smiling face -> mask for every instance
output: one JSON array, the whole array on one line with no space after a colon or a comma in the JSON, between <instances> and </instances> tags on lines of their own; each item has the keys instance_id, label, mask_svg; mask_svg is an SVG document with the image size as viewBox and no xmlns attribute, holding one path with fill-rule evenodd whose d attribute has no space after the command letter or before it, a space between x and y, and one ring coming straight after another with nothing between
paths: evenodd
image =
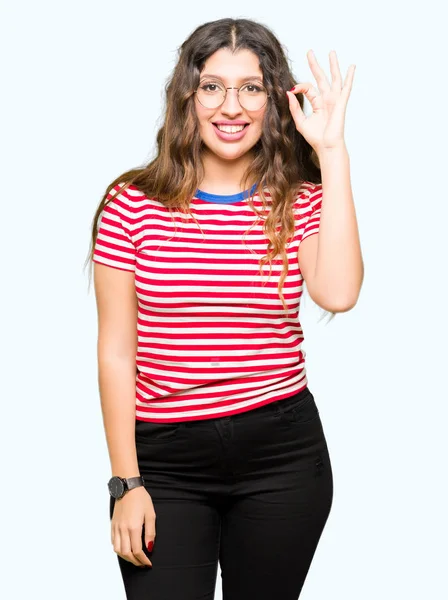
<instances>
[{"instance_id":1,"label":"smiling face","mask_svg":"<svg viewBox=\"0 0 448 600\"><path fill-rule=\"evenodd\" d=\"M223 160L236 160L246 155L260 139L262 132L262 125L267 103L261 109L248 111L240 105L237 94L237 89L227 90L227 95L223 104L217 108L205 108L199 101L195 93L195 106L198 119L201 138L208 150ZM234 54L228 48L222 48L210 56L206 61L200 75L200 87L206 83L220 83L226 87L234 87L238 88L245 83L263 83L263 76L257 55L248 49L241 50ZM240 132L230 133L236 129L231 128L227 133L219 130L215 123L221 123L221 128L233 123L238 130L244 122L244 129Z\"/></svg>"}]
</instances>

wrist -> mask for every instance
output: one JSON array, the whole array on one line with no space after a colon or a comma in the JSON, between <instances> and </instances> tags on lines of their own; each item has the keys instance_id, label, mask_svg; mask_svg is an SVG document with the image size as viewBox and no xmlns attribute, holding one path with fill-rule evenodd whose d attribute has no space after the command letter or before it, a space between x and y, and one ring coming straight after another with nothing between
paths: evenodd
<instances>
[{"instance_id":1,"label":"wrist","mask_svg":"<svg viewBox=\"0 0 448 600\"><path fill-rule=\"evenodd\" d=\"M324 156L329 156L340 153L349 153L345 142L341 142L336 145L329 147L323 147L315 150L316 153L319 159L326 157Z\"/></svg>"},{"instance_id":2,"label":"wrist","mask_svg":"<svg viewBox=\"0 0 448 600\"><path fill-rule=\"evenodd\" d=\"M113 475L108 482L108 487L110 495L117 500L123 497L127 493L138 487L144 487L145 483L143 477L139 476L128 478L123 477L118 475Z\"/></svg>"}]
</instances>

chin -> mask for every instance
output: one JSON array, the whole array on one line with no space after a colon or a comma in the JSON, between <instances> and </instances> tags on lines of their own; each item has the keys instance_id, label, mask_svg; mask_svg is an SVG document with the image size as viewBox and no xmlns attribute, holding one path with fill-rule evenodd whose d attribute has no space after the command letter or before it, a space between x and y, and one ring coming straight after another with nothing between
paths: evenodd
<instances>
[{"instance_id":1,"label":"chin","mask_svg":"<svg viewBox=\"0 0 448 600\"><path fill-rule=\"evenodd\" d=\"M233 161L231 160L236 160L244 156L249 152L250 148L249 149L229 151L227 152L220 152L212 149L211 152L220 158L224 160Z\"/></svg>"},{"instance_id":2,"label":"chin","mask_svg":"<svg viewBox=\"0 0 448 600\"><path fill-rule=\"evenodd\" d=\"M225 146L207 143L207 140L203 140L203 143L207 150L208 151L213 154L224 160L235 160L245 155L253 149L256 144L258 140L255 141L251 144L244 144L244 146L238 146L236 143Z\"/></svg>"}]
</instances>

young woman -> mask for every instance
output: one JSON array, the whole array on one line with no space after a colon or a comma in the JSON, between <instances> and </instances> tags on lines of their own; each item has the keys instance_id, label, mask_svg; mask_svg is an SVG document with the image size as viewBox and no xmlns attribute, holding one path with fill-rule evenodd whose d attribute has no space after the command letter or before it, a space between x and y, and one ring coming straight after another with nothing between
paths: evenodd
<instances>
[{"instance_id":1,"label":"young woman","mask_svg":"<svg viewBox=\"0 0 448 600\"><path fill-rule=\"evenodd\" d=\"M331 508L333 491L331 463L319 412L307 381L299 309L304 281L314 302L333 313L350 310L356 303L363 279L363 265L350 182L348 154L344 139L344 116L355 70L352 65L343 84L335 53L330 53L331 85L310 50L307 58L321 93L310 83L295 84L280 42L268 28L249 19L222 19L199 26L181 46L178 62L167 86L165 121L157 135L158 155L146 166L124 173L109 185L94 218L91 250L99 324L98 353L100 395L112 471L109 487L112 546L117 555L128 599L213 599L218 565L222 568L223 600L297 600ZM308 118L302 111L305 95L314 109Z\"/></svg>"}]
</instances>

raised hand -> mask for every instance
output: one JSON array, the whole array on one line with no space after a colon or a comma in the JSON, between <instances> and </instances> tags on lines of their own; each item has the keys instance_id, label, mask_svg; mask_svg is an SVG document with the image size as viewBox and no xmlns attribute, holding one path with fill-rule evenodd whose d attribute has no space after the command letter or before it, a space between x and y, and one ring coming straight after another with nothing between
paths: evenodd
<instances>
[{"instance_id":1,"label":"raised hand","mask_svg":"<svg viewBox=\"0 0 448 600\"><path fill-rule=\"evenodd\" d=\"M311 49L307 54L309 65L318 85L318 89L310 82L298 83L292 90L287 92L290 110L297 129L317 153L324 150L331 149L345 145L344 134L345 116L348 100L352 87L355 69L355 65L350 65L343 85L337 57L335 51L330 51L330 68L332 79L331 86L325 73L318 63ZM304 94L311 104L313 112L309 117L305 116L295 95L300 92Z\"/></svg>"}]
</instances>

